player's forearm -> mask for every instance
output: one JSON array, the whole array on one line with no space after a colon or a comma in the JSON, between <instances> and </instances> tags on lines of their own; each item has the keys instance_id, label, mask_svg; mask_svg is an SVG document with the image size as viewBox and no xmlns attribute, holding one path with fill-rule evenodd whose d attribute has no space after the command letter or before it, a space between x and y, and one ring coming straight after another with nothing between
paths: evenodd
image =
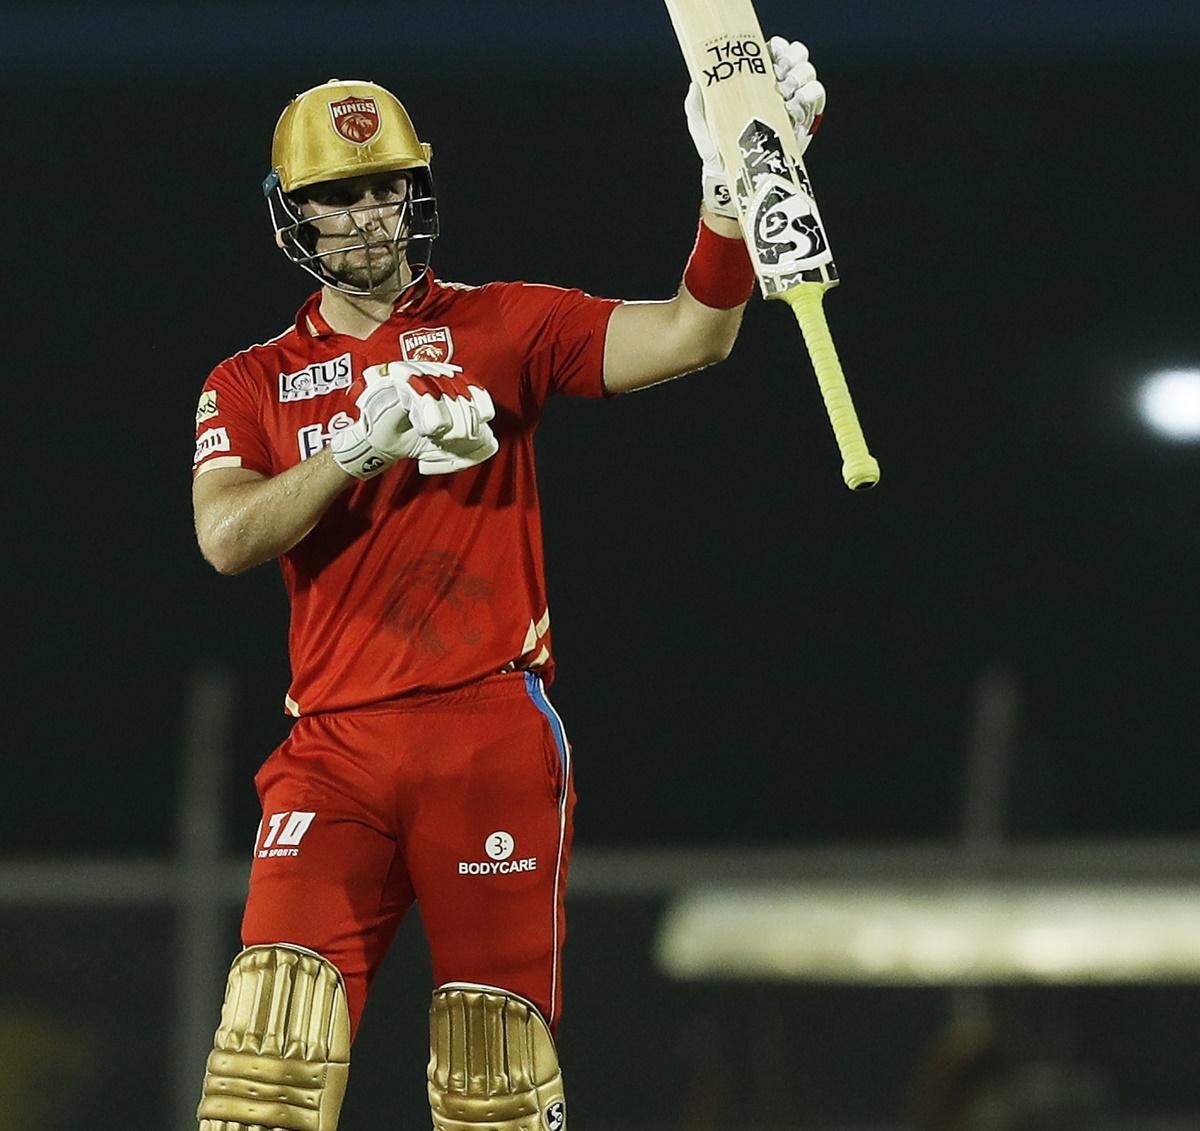
<instances>
[{"instance_id":1,"label":"player's forearm","mask_svg":"<svg viewBox=\"0 0 1200 1131\"><path fill-rule=\"evenodd\" d=\"M229 574L241 572L277 557L293 547L310 532L336 497L356 483L332 459L328 449L273 477L228 485L197 514L197 535L203 555L218 571Z\"/></svg>"}]
</instances>

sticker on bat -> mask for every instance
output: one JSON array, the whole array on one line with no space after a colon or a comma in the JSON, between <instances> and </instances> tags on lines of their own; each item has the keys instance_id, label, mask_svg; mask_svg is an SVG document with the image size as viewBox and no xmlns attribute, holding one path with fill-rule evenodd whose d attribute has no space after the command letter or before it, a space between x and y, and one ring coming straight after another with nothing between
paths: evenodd
<instances>
[{"instance_id":1,"label":"sticker on bat","mask_svg":"<svg viewBox=\"0 0 1200 1131\"><path fill-rule=\"evenodd\" d=\"M738 144L744 164L745 173L752 188L756 187L762 178L769 175L784 176L794 175L799 171L790 166L782 144L776 131L758 119L752 119L739 137Z\"/></svg>"},{"instance_id":2,"label":"sticker on bat","mask_svg":"<svg viewBox=\"0 0 1200 1131\"><path fill-rule=\"evenodd\" d=\"M734 38L723 37L706 46L704 62L708 65L701 68L706 88L741 74L752 74L763 75L767 73L766 50L756 37L744 34Z\"/></svg>"},{"instance_id":3,"label":"sticker on bat","mask_svg":"<svg viewBox=\"0 0 1200 1131\"><path fill-rule=\"evenodd\" d=\"M754 255L763 273L776 276L800 274L831 263L832 257L815 203L810 196L785 179L772 177L760 184L746 211L746 227L753 240Z\"/></svg>"}]
</instances>

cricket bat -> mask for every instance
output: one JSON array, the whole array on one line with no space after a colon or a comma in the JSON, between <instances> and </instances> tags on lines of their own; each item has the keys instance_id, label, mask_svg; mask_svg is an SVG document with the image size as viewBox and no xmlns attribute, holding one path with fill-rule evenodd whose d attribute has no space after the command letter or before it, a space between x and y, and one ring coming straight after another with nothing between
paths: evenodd
<instances>
[{"instance_id":1,"label":"cricket bat","mask_svg":"<svg viewBox=\"0 0 1200 1131\"><path fill-rule=\"evenodd\" d=\"M823 294L840 280L783 98L778 92L772 61L751 0L664 0L691 76L702 92L708 124L722 158L745 241L764 297L785 301L793 311L803 334L843 461L842 478L853 491L873 487L880 478L879 466L868 449L823 312Z\"/></svg>"}]
</instances>

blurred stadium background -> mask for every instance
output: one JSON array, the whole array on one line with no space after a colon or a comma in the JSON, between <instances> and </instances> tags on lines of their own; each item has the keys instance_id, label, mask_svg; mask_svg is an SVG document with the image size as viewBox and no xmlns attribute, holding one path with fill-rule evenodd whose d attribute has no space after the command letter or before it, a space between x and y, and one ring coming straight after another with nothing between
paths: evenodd
<instances>
[{"instance_id":1,"label":"blurred stadium background","mask_svg":"<svg viewBox=\"0 0 1200 1131\"><path fill-rule=\"evenodd\" d=\"M1200 1127L1194 1047L1200 1001L1200 886L1196 486L1200 454L1186 373L1200 369L1196 292L1200 7L1190 2L759 2L763 26L810 43L831 103L810 163L845 282L827 308L885 482L867 497L847 494L807 362L787 313L754 302L733 358L717 371L609 404L554 403L539 439L561 709L576 747L579 795L562 1048L575 1131L785 1131L1180 1131ZM9 596L14 622L0 870L0 1131L186 1131L236 935L256 812L251 773L284 733L284 598L274 570L218 579L194 551L188 497L191 418L200 383L217 360L286 326L307 285L273 248L259 191L274 119L289 96L328 77L371 77L397 90L434 150L444 233L433 262L445 279L531 278L634 299L671 294L694 235L698 168L679 113L685 80L664 9L653 1L285 5L245 3L4 4L0 51L6 147ZM427 1126L423 1089L429 973L415 916L402 931L365 1017L342 1126ZM1140 416L1143 381L1179 372L1182 392ZM759 407L749 431L726 414L749 396Z\"/></svg>"}]
</instances>

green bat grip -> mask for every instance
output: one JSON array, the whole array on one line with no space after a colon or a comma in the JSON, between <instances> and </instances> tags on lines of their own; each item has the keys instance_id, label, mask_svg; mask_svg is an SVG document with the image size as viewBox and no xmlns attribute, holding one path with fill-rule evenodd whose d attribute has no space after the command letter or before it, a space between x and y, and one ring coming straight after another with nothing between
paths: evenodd
<instances>
[{"instance_id":1,"label":"green bat grip","mask_svg":"<svg viewBox=\"0 0 1200 1131\"><path fill-rule=\"evenodd\" d=\"M771 297L784 301L792 308L802 332L843 461L842 474L845 483L851 490L862 490L874 486L880 479L879 464L869 452L828 326L823 309L823 295L829 284L818 282L807 282L797 284Z\"/></svg>"}]
</instances>

